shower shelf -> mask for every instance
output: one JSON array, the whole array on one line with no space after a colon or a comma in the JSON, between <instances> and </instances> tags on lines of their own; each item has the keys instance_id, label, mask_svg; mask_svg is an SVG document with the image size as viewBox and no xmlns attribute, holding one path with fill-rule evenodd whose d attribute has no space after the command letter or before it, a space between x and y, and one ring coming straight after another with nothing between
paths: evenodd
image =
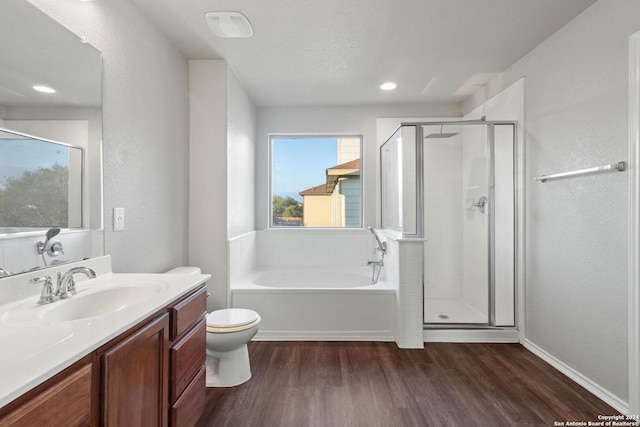
<instances>
[{"instance_id":1,"label":"shower shelf","mask_svg":"<svg viewBox=\"0 0 640 427\"><path fill-rule=\"evenodd\" d=\"M597 173L613 171L617 171L622 172L626 170L626 161L619 161L621 162L606 165L567 172L548 175L542 175L539 177L535 177L533 181L538 181L543 183L550 180L558 179Z\"/></svg>"}]
</instances>

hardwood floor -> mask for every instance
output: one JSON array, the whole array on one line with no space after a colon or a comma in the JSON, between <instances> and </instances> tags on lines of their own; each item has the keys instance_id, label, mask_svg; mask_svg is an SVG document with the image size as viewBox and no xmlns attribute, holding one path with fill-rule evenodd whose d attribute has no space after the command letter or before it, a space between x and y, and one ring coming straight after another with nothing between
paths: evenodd
<instances>
[{"instance_id":1,"label":"hardwood floor","mask_svg":"<svg viewBox=\"0 0 640 427\"><path fill-rule=\"evenodd\" d=\"M323 427L368 426L553 426L555 421L597 421L597 415L614 415L616 411L518 344L473 344L427 343L424 350L399 349L395 343L373 342L266 342L249 342L253 377L246 383L234 388L207 388L207 407L197 426Z\"/></svg>"}]
</instances>

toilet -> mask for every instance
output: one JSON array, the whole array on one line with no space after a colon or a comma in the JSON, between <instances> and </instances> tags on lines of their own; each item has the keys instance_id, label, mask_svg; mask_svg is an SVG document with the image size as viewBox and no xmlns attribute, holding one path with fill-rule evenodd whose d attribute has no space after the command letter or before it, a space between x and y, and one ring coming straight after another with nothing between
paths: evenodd
<instances>
[{"instance_id":1,"label":"toilet","mask_svg":"<svg viewBox=\"0 0 640 427\"><path fill-rule=\"evenodd\" d=\"M247 344L257 333L261 319L258 313L252 310L237 308L215 310L206 315L206 387L229 387L239 385L251 379L251 371ZM201 274L200 269L196 267L176 267L165 274Z\"/></svg>"},{"instance_id":2,"label":"toilet","mask_svg":"<svg viewBox=\"0 0 640 427\"><path fill-rule=\"evenodd\" d=\"M206 316L206 328L207 332L206 379L207 387L228 387L242 384L251 378L250 364L247 344L257 333L261 318L255 311L238 308L232 308L213 311Z\"/></svg>"}]
</instances>

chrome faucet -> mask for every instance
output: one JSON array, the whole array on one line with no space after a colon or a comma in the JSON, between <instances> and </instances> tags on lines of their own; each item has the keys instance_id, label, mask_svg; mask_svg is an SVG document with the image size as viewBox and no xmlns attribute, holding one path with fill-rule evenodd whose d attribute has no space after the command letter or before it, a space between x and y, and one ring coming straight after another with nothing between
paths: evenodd
<instances>
[{"instance_id":1,"label":"chrome faucet","mask_svg":"<svg viewBox=\"0 0 640 427\"><path fill-rule=\"evenodd\" d=\"M376 232L373 228L369 226L367 228L374 236L376 240L378 245L375 249L375 250L379 251L384 254L386 251L387 247L387 243L382 241L381 240Z\"/></svg>"},{"instance_id":2,"label":"chrome faucet","mask_svg":"<svg viewBox=\"0 0 640 427\"><path fill-rule=\"evenodd\" d=\"M69 269L65 274L58 273L56 290L54 294L61 299L67 298L77 293L75 286L75 282L73 275L77 273L81 273L90 279L96 278L96 274L94 270L90 268L86 267L76 267Z\"/></svg>"},{"instance_id":3,"label":"chrome faucet","mask_svg":"<svg viewBox=\"0 0 640 427\"><path fill-rule=\"evenodd\" d=\"M3 277L11 275L11 273L10 273L6 270L1 267L0 268L0 277Z\"/></svg>"},{"instance_id":4,"label":"chrome faucet","mask_svg":"<svg viewBox=\"0 0 640 427\"><path fill-rule=\"evenodd\" d=\"M53 289L52 280L50 276L44 276L46 277L33 278L30 280L30 284L43 283L43 287L42 288L40 297L37 304L48 304L54 301Z\"/></svg>"},{"instance_id":5,"label":"chrome faucet","mask_svg":"<svg viewBox=\"0 0 640 427\"><path fill-rule=\"evenodd\" d=\"M74 267L63 274L59 272L57 275L56 287L54 291L53 286L53 282L51 276L47 276L38 278L34 278L30 280L30 284L42 283L43 285L38 303L39 304L48 304L54 302L56 298L63 299L67 298L77 293L75 286L75 282L73 275L77 273L82 273L91 279L96 278L96 274L93 269L86 267Z\"/></svg>"},{"instance_id":6,"label":"chrome faucet","mask_svg":"<svg viewBox=\"0 0 640 427\"><path fill-rule=\"evenodd\" d=\"M372 267L373 268L372 273L371 284L376 284L378 281L382 268L384 265L383 261L384 259L384 252L382 252L381 259L378 261L368 261L367 265Z\"/></svg>"},{"instance_id":7,"label":"chrome faucet","mask_svg":"<svg viewBox=\"0 0 640 427\"><path fill-rule=\"evenodd\" d=\"M384 258L386 253L387 247L387 242L382 242L375 230L371 227L367 227L369 231L373 234L377 242L377 246L374 251L379 251L381 255L379 261L368 261L367 265L373 267L371 284L376 284L379 278L381 270L384 265Z\"/></svg>"},{"instance_id":8,"label":"chrome faucet","mask_svg":"<svg viewBox=\"0 0 640 427\"><path fill-rule=\"evenodd\" d=\"M38 254L41 254L45 268L48 266L46 261L45 254L47 254L52 257L54 257L64 253L62 242L58 241L53 242L52 239L60 233L61 229L56 227L49 229L46 233L46 240L38 242L36 244Z\"/></svg>"}]
</instances>

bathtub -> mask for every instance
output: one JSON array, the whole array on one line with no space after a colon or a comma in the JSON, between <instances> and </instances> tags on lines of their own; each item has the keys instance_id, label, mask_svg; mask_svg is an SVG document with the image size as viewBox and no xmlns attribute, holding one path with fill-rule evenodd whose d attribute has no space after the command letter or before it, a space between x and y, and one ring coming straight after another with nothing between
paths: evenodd
<instances>
[{"instance_id":1,"label":"bathtub","mask_svg":"<svg viewBox=\"0 0 640 427\"><path fill-rule=\"evenodd\" d=\"M343 340L394 341L395 290L387 286L383 280L371 285L371 268L328 268L259 268L230 283L230 306L255 310L259 313L262 319L259 331L255 339L264 340Z\"/></svg>"}]
</instances>

